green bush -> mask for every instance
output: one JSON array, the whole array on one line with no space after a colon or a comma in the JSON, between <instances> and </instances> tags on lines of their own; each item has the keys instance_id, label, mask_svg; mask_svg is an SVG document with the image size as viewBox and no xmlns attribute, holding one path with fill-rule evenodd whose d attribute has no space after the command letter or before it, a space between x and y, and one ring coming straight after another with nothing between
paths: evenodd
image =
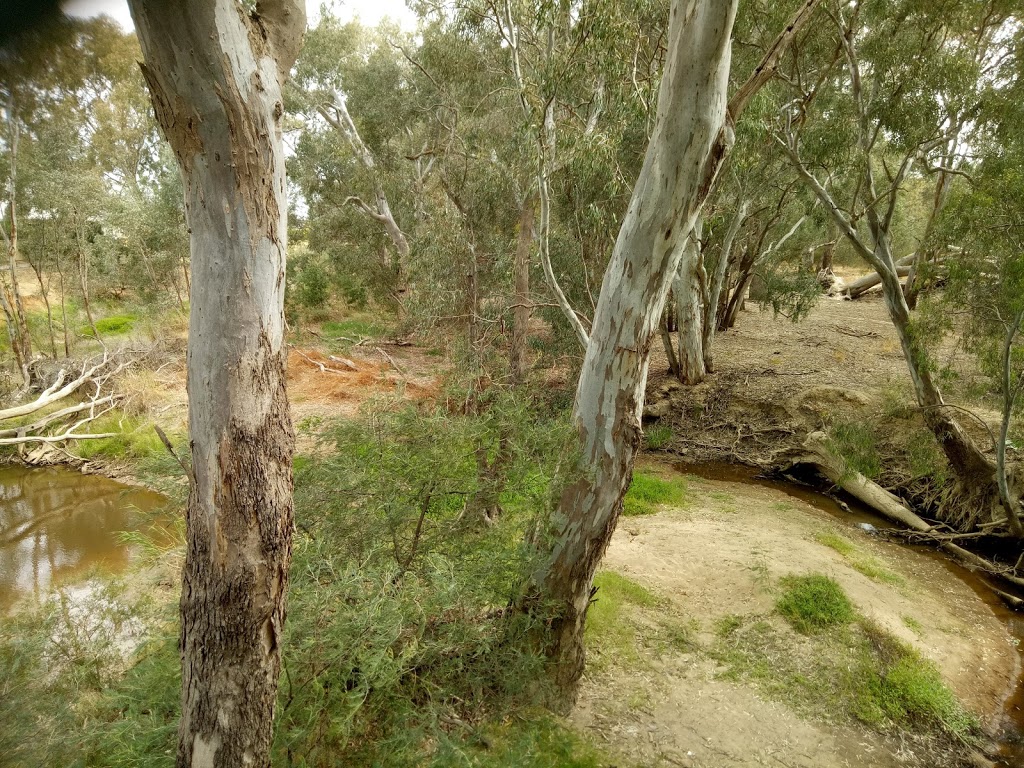
<instances>
[{"instance_id":1,"label":"green bush","mask_svg":"<svg viewBox=\"0 0 1024 768\"><path fill-rule=\"evenodd\" d=\"M854 610L846 594L835 580L820 574L812 574L805 576L792 576L782 579L783 594L776 604L776 608L790 623L797 631L807 634L821 631L831 627L849 623L855 618Z\"/></svg>"},{"instance_id":2,"label":"green bush","mask_svg":"<svg viewBox=\"0 0 1024 768\"><path fill-rule=\"evenodd\" d=\"M659 450L667 445L671 442L673 435L671 427L665 424L654 424L644 430L645 447L649 450Z\"/></svg>"},{"instance_id":3,"label":"green bush","mask_svg":"<svg viewBox=\"0 0 1024 768\"><path fill-rule=\"evenodd\" d=\"M846 462L847 471L858 472L868 478L877 478L881 469L881 460L878 453L876 439L872 425L861 422L843 422L833 425L829 431L829 448Z\"/></svg>"}]
</instances>

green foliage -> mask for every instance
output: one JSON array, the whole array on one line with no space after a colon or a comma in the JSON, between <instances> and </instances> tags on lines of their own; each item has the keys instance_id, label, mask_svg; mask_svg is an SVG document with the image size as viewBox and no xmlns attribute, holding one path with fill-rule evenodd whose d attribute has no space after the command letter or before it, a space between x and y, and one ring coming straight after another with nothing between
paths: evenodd
<instances>
[{"instance_id":1,"label":"green foliage","mask_svg":"<svg viewBox=\"0 0 1024 768\"><path fill-rule=\"evenodd\" d=\"M307 424L333 452L317 451L296 461L296 521L283 666L274 743L274 765L450 766L594 766L600 756L579 738L531 707L545 695L544 660L533 644L547 617L541 608L532 617L504 610L519 594L541 551L531 543L540 537L565 473L574 469L568 425L544 410L532 410L537 400L526 393L478 392L471 413L418 409L403 403L377 403L373 412L350 422ZM34 630L7 622L0 629L1 674L20 687L18 697L0 702L24 726L10 738L31 745L26 765L72 764L65 754L83 755L94 766L163 766L173 763L179 682L173 606L168 600L168 615L155 621L155 636L125 674L92 675L88 688L67 689L68 679L38 672L47 657L49 623ZM611 582L607 594L644 605L654 598L637 586ZM488 523L482 518L483 500L497 499L500 512ZM160 561L168 554L160 545L143 550ZM91 670L94 656L86 652L76 664ZM39 694L50 684L62 686L49 699ZM466 403L465 393L452 392L452 402Z\"/></svg>"},{"instance_id":2,"label":"green foliage","mask_svg":"<svg viewBox=\"0 0 1024 768\"><path fill-rule=\"evenodd\" d=\"M628 516L650 515L656 513L659 507L684 505L686 498L686 484L680 477L666 480L656 475L638 470L634 472L632 482L623 502L623 515Z\"/></svg>"},{"instance_id":3,"label":"green foliage","mask_svg":"<svg viewBox=\"0 0 1024 768\"><path fill-rule=\"evenodd\" d=\"M920 429L913 432L907 440L906 451L910 471L914 479L923 478L931 479L938 484L942 484L946 482L948 476L949 466L933 434L928 429Z\"/></svg>"},{"instance_id":4,"label":"green foliage","mask_svg":"<svg viewBox=\"0 0 1024 768\"><path fill-rule=\"evenodd\" d=\"M845 593L835 580L820 574L813 574L806 576L793 576L784 578L781 582L783 592L776 604L776 608L799 632L806 633L820 632L828 628L848 623L854 619L853 607Z\"/></svg>"},{"instance_id":5,"label":"green foliage","mask_svg":"<svg viewBox=\"0 0 1024 768\"><path fill-rule=\"evenodd\" d=\"M102 335L119 335L129 333L135 325L137 318L130 315L116 315L103 318L96 321L96 329ZM91 329L85 328L80 332L88 333Z\"/></svg>"},{"instance_id":6,"label":"green foliage","mask_svg":"<svg viewBox=\"0 0 1024 768\"><path fill-rule=\"evenodd\" d=\"M662 449L672 442L673 434L671 426L666 424L657 423L649 426L644 430L644 437L646 449L654 451Z\"/></svg>"},{"instance_id":7,"label":"green foliage","mask_svg":"<svg viewBox=\"0 0 1024 768\"><path fill-rule=\"evenodd\" d=\"M145 460L165 454L166 450L150 421L141 417L127 416L118 411L113 411L91 423L90 431L97 434L108 433L116 433L114 437L76 441L74 450L78 456L84 459L104 458L110 460Z\"/></svg>"},{"instance_id":8,"label":"green foliage","mask_svg":"<svg viewBox=\"0 0 1024 768\"><path fill-rule=\"evenodd\" d=\"M843 459L848 470L860 473L869 479L877 477L881 469L881 460L878 453L876 438L872 426L865 422L839 422L830 427L828 443L830 450Z\"/></svg>"},{"instance_id":9,"label":"green foliage","mask_svg":"<svg viewBox=\"0 0 1024 768\"><path fill-rule=\"evenodd\" d=\"M882 724L888 721L899 723L914 723L937 729L962 740L968 739L978 727L977 719L962 706L942 679L937 666L875 624L865 621L861 627L870 644L873 654L880 662L878 667L865 676L863 687L856 699L856 715L869 724Z\"/></svg>"}]
</instances>

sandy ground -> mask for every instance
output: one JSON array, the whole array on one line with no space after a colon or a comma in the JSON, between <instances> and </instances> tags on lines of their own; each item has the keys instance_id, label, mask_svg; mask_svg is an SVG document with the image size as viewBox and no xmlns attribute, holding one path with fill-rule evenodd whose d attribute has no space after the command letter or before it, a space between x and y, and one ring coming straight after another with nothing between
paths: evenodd
<instances>
[{"instance_id":1,"label":"sandy ground","mask_svg":"<svg viewBox=\"0 0 1024 768\"><path fill-rule=\"evenodd\" d=\"M935 662L956 694L986 723L993 723L1015 677L1017 654L1002 624L968 587L935 559L874 538L778 490L729 482L690 480L688 507L648 517L623 519L603 563L667 598L678 617L696 622L698 647L713 642L715 622L728 614L763 615L771 613L776 598L771 586L780 576L818 572L830 575L842 585L858 609ZM580 705L572 718L577 725L635 764L719 768L746 766L784 766L806 768L855 768L930 765L909 746L863 728L808 721L747 685L722 679L716 662L697 652L664 654L650 667L630 670L619 667L586 676ZM906 580L898 586L876 582L854 569L840 554L815 540L823 532L838 532ZM916 632L909 629L905 616L916 622ZM642 706L625 703L639 695Z\"/></svg>"}]
</instances>

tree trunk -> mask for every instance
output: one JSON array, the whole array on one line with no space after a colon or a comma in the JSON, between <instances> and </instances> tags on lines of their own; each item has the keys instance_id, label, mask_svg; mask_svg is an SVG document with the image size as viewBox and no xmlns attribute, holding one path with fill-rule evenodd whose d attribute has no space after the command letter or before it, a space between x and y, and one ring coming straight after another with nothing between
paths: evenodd
<instances>
[{"instance_id":1,"label":"tree trunk","mask_svg":"<svg viewBox=\"0 0 1024 768\"><path fill-rule=\"evenodd\" d=\"M79 223L76 211L75 218L78 270L79 282L83 297L83 305L90 326L96 340L100 342L100 336L91 309L88 284L88 260L85 251L81 229L85 222Z\"/></svg>"},{"instance_id":2,"label":"tree trunk","mask_svg":"<svg viewBox=\"0 0 1024 768\"><path fill-rule=\"evenodd\" d=\"M513 329L510 355L513 380L520 385L525 380L527 371L527 350L528 328L531 316L530 297L530 256L533 242L535 210L535 201L532 195L527 195L521 207L517 245L514 266L514 281L515 287L513 317Z\"/></svg>"},{"instance_id":3,"label":"tree trunk","mask_svg":"<svg viewBox=\"0 0 1024 768\"><path fill-rule=\"evenodd\" d=\"M709 287L708 296L703 317L703 351L706 372L714 373L713 344L718 322L719 308L735 240L749 210L750 200L743 200L724 238L718 262Z\"/></svg>"},{"instance_id":4,"label":"tree trunk","mask_svg":"<svg viewBox=\"0 0 1024 768\"><path fill-rule=\"evenodd\" d=\"M294 440L286 393L283 302L287 245L287 205L282 131L282 85L297 54L305 24L304 3L294 0L264 0L250 14L235 0L129 0L145 61L143 69L159 124L174 151L183 179L193 269L188 350L189 420L193 465L187 516L187 546L181 600L182 713L179 725L177 766L268 766L278 679L293 522L291 465Z\"/></svg>"},{"instance_id":5,"label":"tree trunk","mask_svg":"<svg viewBox=\"0 0 1024 768\"><path fill-rule=\"evenodd\" d=\"M700 224L698 220L684 246L679 268L674 280L673 289L676 301L679 380L686 385L695 385L703 382L707 375L703 343L704 336L703 331L704 324L700 273L702 269L700 247Z\"/></svg>"},{"instance_id":6,"label":"tree trunk","mask_svg":"<svg viewBox=\"0 0 1024 768\"><path fill-rule=\"evenodd\" d=\"M2 305L6 320L13 353L26 387L30 384L30 375L28 366L32 358L32 349L31 338L19 288L16 265L18 254L17 180L18 156L20 132L14 109L14 100L12 95L8 99L7 114L9 125L9 164L8 177L9 191L8 204L9 231L4 233L8 254L9 284L4 280L1 286L3 290Z\"/></svg>"},{"instance_id":7,"label":"tree trunk","mask_svg":"<svg viewBox=\"0 0 1024 768\"><path fill-rule=\"evenodd\" d=\"M670 282L678 270L682 249L729 145L720 141L725 125L731 32L736 10L736 0L674 0L671 12L667 58L661 83L656 126L603 282L577 390L573 417L580 434L582 452L579 479L565 490L559 503L560 526L549 558L533 576L538 596L556 607L549 637L553 676L564 706L573 703L584 664L583 631L596 568L612 535L632 476L633 461L641 441L641 419L652 341L659 327Z\"/></svg>"}]
</instances>

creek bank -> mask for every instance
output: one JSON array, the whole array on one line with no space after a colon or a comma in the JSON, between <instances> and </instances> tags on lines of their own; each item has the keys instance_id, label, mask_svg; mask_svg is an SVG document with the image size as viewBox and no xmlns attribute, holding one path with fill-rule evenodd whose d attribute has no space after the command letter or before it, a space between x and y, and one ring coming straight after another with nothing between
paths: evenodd
<instances>
[{"instance_id":1,"label":"creek bank","mask_svg":"<svg viewBox=\"0 0 1024 768\"><path fill-rule=\"evenodd\" d=\"M821 768L960 765L971 753L906 731L876 730L829 713L809 714L755 685L737 682L715 650L723 621L752 625L770 621L780 579L792 574L826 573L842 586L860 613L937 665L945 681L981 722L987 734L1007 742L1014 737L1005 732L1007 703L1019 675L1019 655L998 615L942 559L864 534L855 523L868 521L859 515L840 520L824 509L831 503L824 497L802 499L768 484L689 478L689 502L648 517L622 518L604 565L664 597L674 618L690 627L691 641L678 647L645 648L643 664L620 665L598 661L588 674L574 722L589 733L623 734L610 745L643 765L686 765L695 768L785 764ZM640 643L650 635L650 619L637 615L628 620ZM829 545L838 541L850 544L844 555ZM672 472L662 465L653 471Z\"/></svg>"}]
</instances>

